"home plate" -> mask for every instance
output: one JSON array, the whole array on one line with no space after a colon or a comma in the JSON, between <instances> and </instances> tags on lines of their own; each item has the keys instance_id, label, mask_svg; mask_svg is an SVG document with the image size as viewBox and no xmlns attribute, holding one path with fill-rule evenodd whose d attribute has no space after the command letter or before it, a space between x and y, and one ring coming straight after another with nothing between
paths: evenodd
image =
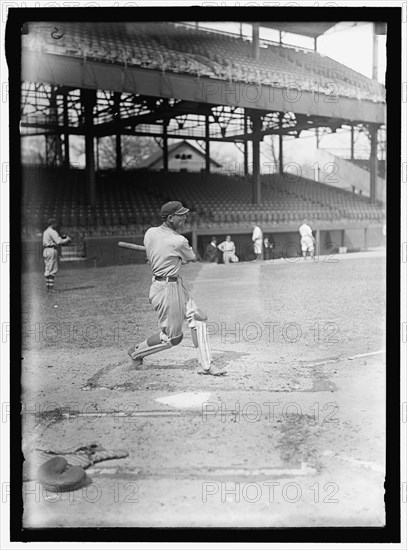
<instances>
[{"instance_id":1,"label":"home plate","mask_svg":"<svg viewBox=\"0 0 407 550\"><path fill-rule=\"evenodd\" d=\"M156 398L155 401L178 408L201 408L204 402L208 402L210 396L210 392L186 392L178 394L164 397Z\"/></svg>"}]
</instances>

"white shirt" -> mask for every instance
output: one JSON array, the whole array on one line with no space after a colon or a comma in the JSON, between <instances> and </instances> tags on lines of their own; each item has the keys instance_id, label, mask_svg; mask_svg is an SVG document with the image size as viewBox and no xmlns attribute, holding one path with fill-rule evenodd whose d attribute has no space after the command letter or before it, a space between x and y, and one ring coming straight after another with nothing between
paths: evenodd
<instances>
[{"instance_id":1,"label":"white shirt","mask_svg":"<svg viewBox=\"0 0 407 550\"><path fill-rule=\"evenodd\" d=\"M252 241L262 241L263 237L263 235L262 231L260 227L256 225L254 228L252 236Z\"/></svg>"},{"instance_id":2,"label":"white shirt","mask_svg":"<svg viewBox=\"0 0 407 550\"><path fill-rule=\"evenodd\" d=\"M235 251L235 245L233 241L224 241L218 245L218 248L223 252L230 252L234 253Z\"/></svg>"},{"instance_id":3,"label":"white shirt","mask_svg":"<svg viewBox=\"0 0 407 550\"><path fill-rule=\"evenodd\" d=\"M302 238L308 236L312 237L312 231L311 227L307 224L302 224L299 229L299 232Z\"/></svg>"}]
</instances>

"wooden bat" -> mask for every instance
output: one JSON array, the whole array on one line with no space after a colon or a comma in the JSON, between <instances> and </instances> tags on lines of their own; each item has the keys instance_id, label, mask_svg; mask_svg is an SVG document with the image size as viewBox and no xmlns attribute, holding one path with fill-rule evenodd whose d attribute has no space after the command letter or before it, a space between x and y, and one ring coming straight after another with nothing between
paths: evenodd
<instances>
[{"instance_id":1,"label":"wooden bat","mask_svg":"<svg viewBox=\"0 0 407 550\"><path fill-rule=\"evenodd\" d=\"M131 250L145 251L146 249L143 245L133 244L135 243L123 242L118 242L118 246L124 248L133 249Z\"/></svg>"}]
</instances>

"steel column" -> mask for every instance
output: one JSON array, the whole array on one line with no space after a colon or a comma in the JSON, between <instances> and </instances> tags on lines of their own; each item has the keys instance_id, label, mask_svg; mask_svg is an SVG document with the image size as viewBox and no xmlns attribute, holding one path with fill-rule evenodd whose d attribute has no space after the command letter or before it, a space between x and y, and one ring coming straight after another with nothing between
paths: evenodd
<instances>
[{"instance_id":1,"label":"steel column","mask_svg":"<svg viewBox=\"0 0 407 550\"><path fill-rule=\"evenodd\" d=\"M86 174L87 192L87 201L90 206L94 207L96 202L95 183L94 134L94 119L93 112L96 101L96 92L93 90L85 89L81 91L82 104L84 109L85 141Z\"/></svg>"}]
</instances>

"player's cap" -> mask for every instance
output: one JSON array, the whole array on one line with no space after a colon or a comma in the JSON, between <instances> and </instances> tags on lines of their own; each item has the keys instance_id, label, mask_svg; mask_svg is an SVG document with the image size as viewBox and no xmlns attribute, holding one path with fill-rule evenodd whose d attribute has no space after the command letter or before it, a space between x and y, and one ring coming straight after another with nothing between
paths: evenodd
<instances>
[{"instance_id":1,"label":"player's cap","mask_svg":"<svg viewBox=\"0 0 407 550\"><path fill-rule=\"evenodd\" d=\"M47 223L48 223L49 226L57 223L57 222L56 218L49 218Z\"/></svg>"},{"instance_id":2,"label":"player's cap","mask_svg":"<svg viewBox=\"0 0 407 550\"><path fill-rule=\"evenodd\" d=\"M176 215L174 214L181 215L185 214L190 211L189 210L188 208L183 207L182 203L178 201L170 201L162 206L161 209L160 214L162 218L166 218L170 215Z\"/></svg>"}]
</instances>

